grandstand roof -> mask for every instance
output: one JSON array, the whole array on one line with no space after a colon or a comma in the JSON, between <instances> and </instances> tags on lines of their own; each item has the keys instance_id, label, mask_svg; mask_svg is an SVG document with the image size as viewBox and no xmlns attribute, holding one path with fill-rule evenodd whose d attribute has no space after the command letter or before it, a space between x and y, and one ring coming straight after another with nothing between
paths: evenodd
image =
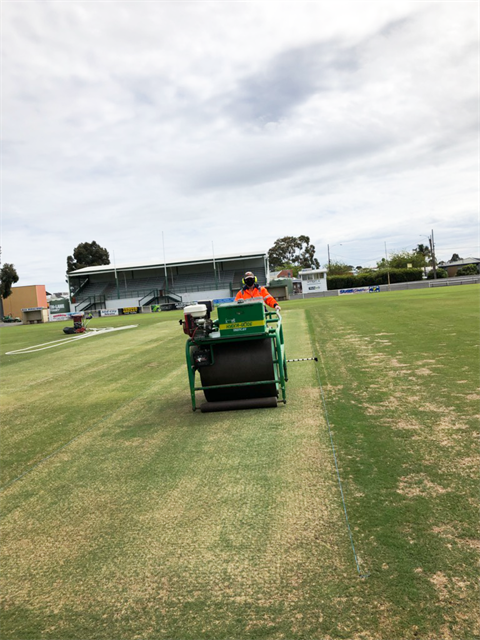
<instances>
[{"instance_id":1,"label":"grandstand roof","mask_svg":"<svg viewBox=\"0 0 480 640\"><path fill-rule=\"evenodd\" d=\"M131 263L102 265L80 269L68 273L69 276L86 275L123 270L134 270L149 269L178 266L183 266L199 264L212 263L215 258L215 262L233 261L250 258L264 258L268 253L264 251L262 252L247 252L239 254L225 254L205 257L184 259L164 262L165 261L152 261L137 263Z\"/></svg>"}]
</instances>

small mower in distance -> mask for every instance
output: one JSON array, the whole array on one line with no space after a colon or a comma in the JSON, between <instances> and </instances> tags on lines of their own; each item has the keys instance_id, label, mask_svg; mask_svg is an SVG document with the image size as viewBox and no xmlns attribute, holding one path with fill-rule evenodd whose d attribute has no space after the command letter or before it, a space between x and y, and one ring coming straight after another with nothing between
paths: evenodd
<instances>
[{"instance_id":1,"label":"small mower in distance","mask_svg":"<svg viewBox=\"0 0 480 640\"><path fill-rule=\"evenodd\" d=\"M80 334L85 332L88 324L88 321L92 318L91 314L86 318L87 322L86 323L83 311L78 313L74 313L70 315L73 321L73 327L64 327L62 331L66 334Z\"/></svg>"}]
</instances>

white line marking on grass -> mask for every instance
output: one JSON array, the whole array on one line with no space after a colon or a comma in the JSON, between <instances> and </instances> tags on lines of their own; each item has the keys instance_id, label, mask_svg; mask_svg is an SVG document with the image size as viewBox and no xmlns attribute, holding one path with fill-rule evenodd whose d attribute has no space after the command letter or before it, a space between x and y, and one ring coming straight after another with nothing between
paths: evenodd
<instances>
[{"instance_id":1,"label":"white line marking on grass","mask_svg":"<svg viewBox=\"0 0 480 640\"><path fill-rule=\"evenodd\" d=\"M138 325L129 325L115 328L93 329L85 333L67 338L64 338L53 341L16 350L4 353L7 355L20 355L37 352L71 343L83 339L116 331L138 327Z\"/></svg>"}]
</instances>

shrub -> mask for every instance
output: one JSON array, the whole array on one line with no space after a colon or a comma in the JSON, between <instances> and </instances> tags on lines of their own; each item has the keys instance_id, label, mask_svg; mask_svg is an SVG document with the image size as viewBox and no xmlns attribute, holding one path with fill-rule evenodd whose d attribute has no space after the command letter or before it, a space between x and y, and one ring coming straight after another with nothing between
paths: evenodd
<instances>
[{"instance_id":1,"label":"shrub","mask_svg":"<svg viewBox=\"0 0 480 640\"><path fill-rule=\"evenodd\" d=\"M474 264L470 264L462 267L457 270L456 275L456 276L477 275L478 275L479 271L478 270L478 265Z\"/></svg>"},{"instance_id":2,"label":"shrub","mask_svg":"<svg viewBox=\"0 0 480 640\"><path fill-rule=\"evenodd\" d=\"M436 271L437 275L437 278L446 278L448 277L448 273L445 269L439 268L438 267ZM427 275L427 279L433 279L434 277L434 273L432 269L431 271L429 271Z\"/></svg>"},{"instance_id":3,"label":"shrub","mask_svg":"<svg viewBox=\"0 0 480 640\"><path fill-rule=\"evenodd\" d=\"M366 272L361 273L356 276L350 275L341 275L329 276L327 279L327 285L329 290L379 285L384 285L388 284L388 274L390 274L390 283L417 281L422 279L423 270L420 268L406 268L404 269L398 269L382 270Z\"/></svg>"}]
</instances>

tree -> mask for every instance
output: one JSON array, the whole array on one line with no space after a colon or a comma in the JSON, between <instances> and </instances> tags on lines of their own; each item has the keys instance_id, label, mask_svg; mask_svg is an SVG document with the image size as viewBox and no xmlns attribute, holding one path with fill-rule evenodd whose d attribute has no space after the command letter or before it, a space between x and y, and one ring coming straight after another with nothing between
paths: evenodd
<instances>
[{"instance_id":1,"label":"tree","mask_svg":"<svg viewBox=\"0 0 480 640\"><path fill-rule=\"evenodd\" d=\"M337 275L341 275L352 274L353 269L353 265L348 265L344 263L335 261L331 261L330 264L324 265L327 270L327 276Z\"/></svg>"},{"instance_id":2,"label":"tree","mask_svg":"<svg viewBox=\"0 0 480 640\"><path fill-rule=\"evenodd\" d=\"M400 269L407 268L409 264L414 268L423 268L426 263L425 255L415 250L411 252L404 250L390 255L388 261L384 257L377 263L377 267L381 269L390 268L395 268Z\"/></svg>"},{"instance_id":3,"label":"tree","mask_svg":"<svg viewBox=\"0 0 480 640\"><path fill-rule=\"evenodd\" d=\"M11 295L12 291L12 285L19 281L19 277L15 268L13 264L5 263L2 268L0 272L0 294L3 299L7 298Z\"/></svg>"},{"instance_id":4,"label":"tree","mask_svg":"<svg viewBox=\"0 0 480 640\"><path fill-rule=\"evenodd\" d=\"M272 269L288 268L291 265L297 265L302 268L309 268L307 267L319 268L320 264L315 257L315 246L310 243L310 237L303 235L297 237L289 236L277 239L268 252L269 262Z\"/></svg>"},{"instance_id":5,"label":"tree","mask_svg":"<svg viewBox=\"0 0 480 640\"><path fill-rule=\"evenodd\" d=\"M4 313L3 304L3 300L11 295L12 291L12 285L18 281L19 277L15 268L13 264L5 263L0 271L0 319L3 318Z\"/></svg>"},{"instance_id":6,"label":"tree","mask_svg":"<svg viewBox=\"0 0 480 640\"><path fill-rule=\"evenodd\" d=\"M433 265L431 250L429 246L422 244L418 244L416 248L413 251L419 256L423 256L424 260L423 268L425 276L427 272L426 269L427 265Z\"/></svg>"},{"instance_id":7,"label":"tree","mask_svg":"<svg viewBox=\"0 0 480 640\"><path fill-rule=\"evenodd\" d=\"M67 256L67 272L70 272L87 267L105 265L110 264L109 253L106 249L100 246L96 241L92 241L91 243L85 242L78 245L73 252L73 256Z\"/></svg>"},{"instance_id":8,"label":"tree","mask_svg":"<svg viewBox=\"0 0 480 640\"><path fill-rule=\"evenodd\" d=\"M459 254L455 253L454 252L450 260L449 259L450 264L452 262L458 262L462 260L463 258L460 257Z\"/></svg>"},{"instance_id":9,"label":"tree","mask_svg":"<svg viewBox=\"0 0 480 640\"><path fill-rule=\"evenodd\" d=\"M429 246L427 245L422 244L418 244L416 248L412 251L415 253L419 255L421 255L427 260L432 257L431 256L431 250Z\"/></svg>"}]
</instances>

